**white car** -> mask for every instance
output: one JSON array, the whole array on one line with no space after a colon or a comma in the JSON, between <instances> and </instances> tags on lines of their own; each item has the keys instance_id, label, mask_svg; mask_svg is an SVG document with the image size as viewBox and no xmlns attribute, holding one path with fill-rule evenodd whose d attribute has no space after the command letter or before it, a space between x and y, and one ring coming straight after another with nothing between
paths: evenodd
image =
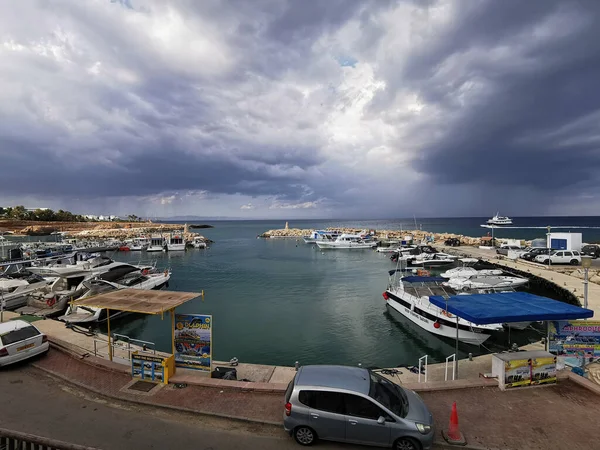
<instances>
[{"instance_id":1,"label":"white car","mask_svg":"<svg viewBox=\"0 0 600 450\"><path fill-rule=\"evenodd\" d=\"M544 264L548 264L549 260L551 264L564 264L579 265L581 262L581 256L580 252L576 251L560 250L555 250L548 255L542 254L535 257L536 262Z\"/></svg>"},{"instance_id":2,"label":"white car","mask_svg":"<svg viewBox=\"0 0 600 450\"><path fill-rule=\"evenodd\" d=\"M22 360L27 359L48 351L49 347L47 336L39 331L34 325L22 320L16 320L0 323L0 367L14 363Z\"/></svg>"}]
</instances>

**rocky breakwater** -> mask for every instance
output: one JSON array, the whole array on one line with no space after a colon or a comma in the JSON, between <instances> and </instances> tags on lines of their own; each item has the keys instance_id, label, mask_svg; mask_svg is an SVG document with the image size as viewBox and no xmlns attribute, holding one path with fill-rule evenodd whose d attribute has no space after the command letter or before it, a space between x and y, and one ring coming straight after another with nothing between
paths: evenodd
<instances>
[{"instance_id":1,"label":"rocky breakwater","mask_svg":"<svg viewBox=\"0 0 600 450\"><path fill-rule=\"evenodd\" d=\"M472 237L449 233L433 233L421 230L374 230L375 237L381 240L401 240L410 235L416 241L420 241L432 236L435 242L443 242L450 238L458 238L462 245L480 245L481 237ZM300 238L304 236L310 235L316 230L312 229L284 228L280 229L268 230L259 236L263 238ZM356 234L364 232L364 229L356 228L328 228L327 231L335 231L350 234Z\"/></svg>"},{"instance_id":2,"label":"rocky breakwater","mask_svg":"<svg viewBox=\"0 0 600 450\"><path fill-rule=\"evenodd\" d=\"M182 226L178 224L155 224L150 222L144 223L109 223L96 224L96 227L78 231L71 231L67 232L68 236L76 238L91 239L116 239L121 240L130 239L138 237L149 237L153 235L167 235L171 233L181 233L185 241L190 241L196 237L200 237L207 243L212 241L196 233L189 232L187 225L182 232Z\"/></svg>"}]
</instances>

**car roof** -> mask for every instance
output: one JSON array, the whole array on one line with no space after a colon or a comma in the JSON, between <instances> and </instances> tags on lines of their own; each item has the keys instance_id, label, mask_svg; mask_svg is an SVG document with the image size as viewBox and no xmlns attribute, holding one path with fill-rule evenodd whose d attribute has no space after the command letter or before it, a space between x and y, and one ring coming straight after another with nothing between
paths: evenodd
<instances>
[{"instance_id":1,"label":"car roof","mask_svg":"<svg viewBox=\"0 0 600 450\"><path fill-rule=\"evenodd\" d=\"M370 378L368 370L360 367L329 365L315 365L311 366L301 366L296 377L296 386L315 386L349 390L367 395L370 388Z\"/></svg>"},{"instance_id":2,"label":"car roof","mask_svg":"<svg viewBox=\"0 0 600 450\"><path fill-rule=\"evenodd\" d=\"M25 328L29 326L33 326L30 323L23 320L13 320L2 323L0 323L0 334L3 334L18 329Z\"/></svg>"}]
</instances>

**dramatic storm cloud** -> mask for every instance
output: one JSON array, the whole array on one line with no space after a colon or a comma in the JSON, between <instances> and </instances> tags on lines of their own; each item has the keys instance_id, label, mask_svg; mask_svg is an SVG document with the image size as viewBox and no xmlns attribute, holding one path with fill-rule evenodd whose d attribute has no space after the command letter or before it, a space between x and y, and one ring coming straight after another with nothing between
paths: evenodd
<instances>
[{"instance_id":1,"label":"dramatic storm cloud","mask_svg":"<svg viewBox=\"0 0 600 450\"><path fill-rule=\"evenodd\" d=\"M0 3L0 203L67 208L76 212L170 216L186 214L245 217L371 217L487 215L499 210L507 214L596 214L600 203L600 3L596 1L499 1L239 0L175 1L129 0L113 1L36 0Z\"/></svg>"}]
</instances>

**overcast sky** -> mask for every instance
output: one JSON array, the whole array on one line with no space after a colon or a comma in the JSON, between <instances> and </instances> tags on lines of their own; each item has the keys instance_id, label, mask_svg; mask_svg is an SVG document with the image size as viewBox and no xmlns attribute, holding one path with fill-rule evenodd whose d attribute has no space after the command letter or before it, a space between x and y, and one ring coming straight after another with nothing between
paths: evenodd
<instances>
[{"instance_id":1,"label":"overcast sky","mask_svg":"<svg viewBox=\"0 0 600 450\"><path fill-rule=\"evenodd\" d=\"M599 215L600 200L600 1L502 0L411 1L363 0L86 0L29 0L0 2L0 203L66 209L80 213L158 216L188 215L258 218L385 218L419 216L490 216L498 210L507 215Z\"/></svg>"}]
</instances>

